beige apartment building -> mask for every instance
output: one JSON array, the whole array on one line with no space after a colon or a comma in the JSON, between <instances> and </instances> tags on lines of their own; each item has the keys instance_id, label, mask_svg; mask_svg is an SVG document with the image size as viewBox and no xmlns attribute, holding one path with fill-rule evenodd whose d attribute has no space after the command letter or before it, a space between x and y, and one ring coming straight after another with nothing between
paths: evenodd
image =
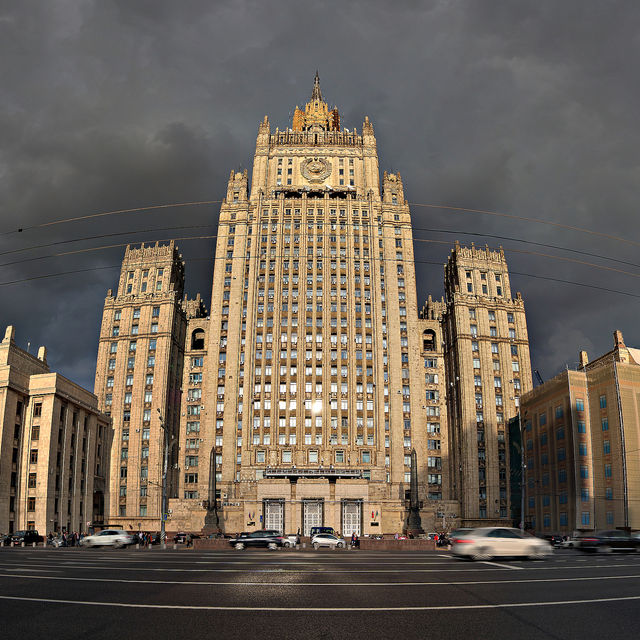
<instances>
[{"instance_id":1,"label":"beige apartment building","mask_svg":"<svg viewBox=\"0 0 640 640\"><path fill-rule=\"evenodd\" d=\"M512 298L508 270L504 252L475 247L465 248L456 243L445 269L446 308L444 315L448 392L448 409L450 418L451 482L455 489L453 497L459 499L462 519L466 526L483 526L493 522L504 525L509 516L509 499L508 420L518 414L520 395L532 389L532 380L527 327L523 300L519 292Z\"/></svg>"},{"instance_id":2,"label":"beige apartment building","mask_svg":"<svg viewBox=\"0 0 640 640\"><path fill-rule=\"evenodd\" d=\"M570 534L577 532L619 528L636 531L640 529L640 350L626 347L621 332L615 331L613 350L590 362L585 351L580 353L580 363L577 371L567 370L522 397L521 411L523 448L525 456L525 520L538 532Z\"/></svg>"},{"instance_id":3,"label":"beige apartment building","mask_svg":"<svg viewBox=\"0 0 640 640\"><path fill-rule=\"evenodd\" d=\"M58 374L50 371L46 358L46 347L39 347L37 357L16 346L14 327L8 326L0 346L0 530L4 533L36 528L42 536L54 531L88 531L91 527L104 525L107 506L107 490L109 451L111 444L111 428L109 418L98 410L96 396Z\"/></svg>"},{"instance_id":4,"label":"beige apartment building","mask_svg":"<svg viewBox=\"0 0 640 640\"><path fill-rule=\"evenodd\" d=\"M115 437L112 453L112 515L125 526L159 528L162 437L156 409L163 415L171 438L169 530L222 530L230 532L267 528L308 534L312 526L331 526L345 535L402 532L407 523L412 451L417 453L418 490L423 527L429 531L454 528L464 515L459 500L470 490L465 517L489 521L501 518L507 499L501 473L506 464L503 421L514 414L518 394L532 386L522 298L511 298L504 253L456 247L447 266L446 300L417 302L411 218L399 173L380 172L373 124L365 117L361 130L343 128L338 110L323 99L317 75L310 99L284 130L272 130L267 116L259 125L252 173L232 171L220 211L209 317L200 302L183 299L183 265L175 245L127 249L116 296L109 293L105 304L96 378L96 393L114 421ZM474 342L469 324L471 308L479 314L487 402L495 404L478 423ZM478 290L465 291L466 269L471 271ZM495 390L496 379L504 379L505 395ZM477 443L480 425L487 431L482 445ZM489 291L483 292L487 273L492 278ZM487 469L486 482L479 480L479 469Z\"/></svg>"}]
</instances>

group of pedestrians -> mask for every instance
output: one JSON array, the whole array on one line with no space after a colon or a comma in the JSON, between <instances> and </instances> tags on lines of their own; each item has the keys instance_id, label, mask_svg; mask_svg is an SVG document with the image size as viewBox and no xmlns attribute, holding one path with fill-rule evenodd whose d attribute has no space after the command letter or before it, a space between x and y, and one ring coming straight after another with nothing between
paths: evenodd
<instances>
[{"instance_id":1,"label":"group of pedestrians","mask_svg":"<svg viewBox=\"0 0 640 640\"><path fill-rule=\"evenodd\" d=\"M56 539L58 546L71 547L79 546L82 539L87 535L83 532L76 532L78 531L68 532L64 530L58 532L50 532L47 536L47 545L53 545Z\"/></svg>"},{"instance_id":2,"label":"group of pedestrians","mask_svg":"<svg viewBox=\"0 0 640 640\"><path fill-rule=\"evenodd\" d=\"M153 534L149 532L144 532L140 531L140 532L133 534L134 539L134 543L139 544L142 546L150 546L154 544L160 544L160 533Z\"/></svg>"}]
</instances>

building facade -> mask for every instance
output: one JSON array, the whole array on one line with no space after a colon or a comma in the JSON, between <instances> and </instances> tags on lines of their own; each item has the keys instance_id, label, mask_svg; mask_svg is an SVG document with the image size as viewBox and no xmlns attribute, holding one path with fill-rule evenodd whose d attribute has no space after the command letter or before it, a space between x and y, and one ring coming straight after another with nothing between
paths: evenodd
<instances>
[{"instance_id":1,"label":"building facade","mask_svg":"<svg viewBox=\"0 0 640 640\"><path fill-rule=\"evenodd\" d=\"M93 526L104 525L108 506L107 491L111 429L109 418L98 410L96 396L48 368L45 347L40 347L37 357L19 348L15 343L14 328L9 325L0 346L0 531L11 532L26 529L37 529L42 536L54 531L86 531Z\"/></svg>"},{"instance_id":2,"label":"building facade","mask_svg":"<svg viewBox=\"0 0 640 640\"><path fill-rule=\"evenodd\" d=\"M567 370L522 397L521 413L523 426L522 439L526 467L524 488L526 521L537 532L566 534L603 529L640 530L640 349L626 348L621 332L615 331L613 350L591 362L584 351L580 353L580 364L577 371Z\"/></svg>"},{"instance_id":3,"label":"building facade","mask_svg":"<svg viewBox=\"0 0 640 640\"><path fill-rule=\"evenodd\" d=\"M399 173L380 172L374 128L366 116L360 131L343 128L338 110L323 99L316 74L311 98L303 108L296 107L290 127L272 130L267 116L259 125L252 173L232 171L220 211L209 317L200 302L183 299L183 267L175 246L127 249L116 296L109 293L105 304L96 378L96 393L114 421L115 437L112 453L113 516L126 526L159 526L162 433L154 410L159 407L171 434L169 529L243 531L264 527L307 534L314 525L332 526L345 535L393 533L407 529L412 451L417 453L418 493L423 527L431 531L458 527L462 517L488 522L506 518L507 490L504 421L514 414L518 395L532 386L523 299L511 297L504 253L456 247L446 268L446 299L418 306L410 212ZM485 402L493 404L478 422L479 371L475 370L476 340L482 341ZM483 319L469 327L472 308ZM467 270L478 289L467 291ZM494 387L504 376L506 393ZM487 436L478 443L481 425Z\"/></svg>"},{"instance_id":4,"label":"building facade","mask_svg":"<svg viewBox=\"0 0 640 640\"><path fill-rule=\"evenodd\" d=\"M507 264L503 250L493 251L488 248L462 247L456 242L445 269L446 308L444 315L449 414L451 427L451 482L455 489L454 497L459 500L462 520L468 526L483 526L493 521L503 524L511 519L509 512L509 489L508 421L518 413L520 395L532 389L532 379L527 328L524 303L519 292L512 298Z\"/></svg>"},{"instance_id":5,"label":"building facade","mask_svg":"<svg viewBox=\"0 0 640 640\"><path fill-rule=\"evenodd\" d=\"M100 333L94 390L102 410L112 418L114 435L110 459L110 502L109 523L129 529L158 529L160 519L164 445L164 438L169 437L168 496L176 496L178 489L178 450L182 376L183 372L186 329L190 315L198 316L205 314L201 302L183 300L184 280L184 263L174 243L162 246L157 244L138 248L127 247L115 296L109 289L105 302Z\"/></svg>"}]
</instances>

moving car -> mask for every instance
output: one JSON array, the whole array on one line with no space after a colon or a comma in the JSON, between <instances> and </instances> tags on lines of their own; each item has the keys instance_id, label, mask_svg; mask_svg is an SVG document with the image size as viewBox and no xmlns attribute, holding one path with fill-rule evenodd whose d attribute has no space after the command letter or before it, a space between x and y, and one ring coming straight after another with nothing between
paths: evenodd
<instances>
[{"instance_id":1,"label":"moving car","mask_svg":"<svg viewBox=\"0 0 640 640\"><path fill-rule=\"evenodd\" d=\"M272 530L259 530L252 532L243 532L228 542L237 550L241 550L247 547L263 547L272 550L283 545L284 538L278 531Z\"/></svg>"},{"instance_id":2,"label":"moving car","mask_svg":"<svg viewBox=\"0 0 640 640\"><path fill-rule=\"evenodd\" d=\"M43 542L43 537L39 535L37 530L20 530L11 535L10 539L14 544L20 544L24 541L25 545L34 543L39 543Z\"/></svg>"},{"instance_id":3,"label":"moving car","mask_svg":"<svg viewBox=\"0 0 640 640\"><path fill-rule=\"evenodd\" d=\"M543 559L552 553L552 546L547 542L514 528L492 527L482 527L451 538L453 555L477 560L487 560L497 557L527 557L531 559Z\"/></svg>"},{"instance_id":4,"label":"moving car","mask_svg":"<svg viewBox=\"0 0 640 640\"><path fill-rule=\"evenodd\" d=\"M106 529L93 535L84 537L79 543L82 546L90 547L105 546L113 546L117 548L120 548L134 544L134 538L124 530L112 529Z\"/></svg>"},{"instance_id":5,"label":"moving car","mask_svg":"<svg viewBox=\"0 0 640 640\"><path fill-rule=\"evenodd\" d=\"M640 551L640 539L624 531L618 530L599 531L592 535L587 535L580 538L578 547L581 551L588 552L610 553L614 551L626 551L631 552L636 551Z\"/></svg>"},{"instance_id":6,"label":"moving car","mask_svg":"<svg viewBox=\"0 0 640 640\"><path fill-rule=\"evenodd\" d=\"M342 538L340 538L332 534L326 533L320 533L311 537L311 543L315 550L321 547L340 548L346 548L346 541Z\"/></svg>"}]
</instances>

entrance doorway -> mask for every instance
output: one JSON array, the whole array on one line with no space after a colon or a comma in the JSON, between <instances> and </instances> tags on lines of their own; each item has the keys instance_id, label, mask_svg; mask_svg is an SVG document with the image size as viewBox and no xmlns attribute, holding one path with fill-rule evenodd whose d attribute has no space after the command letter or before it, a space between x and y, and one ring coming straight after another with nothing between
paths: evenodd
<instances>
[{"instance_id":1,"label":"entrance doorway","mask_svg":"<svg viewBox=\"0 0 640 640\"><path fill-rule=\"evenodd\" d=\"M348 538L354 533L358 536L361 536L362 510L362 503L358 501L344 501L342 505L342 533L343 537Z\"/></svg>"},{"instance_id":2,"label":"entrance doorway","mask_svg":"<svg viewBox=\"0 0 640 640\"><path fill-rule=\"evenodd\" d=\"M274 530L282 534L284 533L284 503L280 500L264 500L264 528L268 530Z\"/></svg>"},{"instance_id":3,"label":"entrance doorway","mask_svg":"<svg viewBox=\"0 0 640 640\"><path fill-rule=\"evenodd\" d=\"M323 526L323 504L322 500L305 500L303 503L303 536L310 536L311 527Z\"/></svg>"}]
</instances>

